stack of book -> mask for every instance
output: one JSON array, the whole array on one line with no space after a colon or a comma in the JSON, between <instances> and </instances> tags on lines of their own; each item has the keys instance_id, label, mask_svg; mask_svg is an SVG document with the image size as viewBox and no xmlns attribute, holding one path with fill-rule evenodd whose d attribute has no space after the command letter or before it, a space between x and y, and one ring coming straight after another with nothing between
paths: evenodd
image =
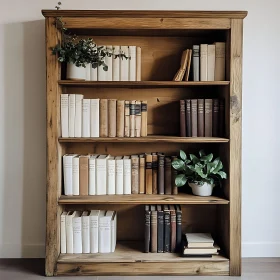
<instances>
[{"instance_id":1,"label":"stack of book","mask_svg":"<svg viewBox=\"0 0 280 280\"><path fill-rule=\"evenodd\" d=\"M185 236L183 243L182 241L183 247L182 253L183 257L191 257L189 258L197 257L201 258L202 257L206 257L208 258L213 256L214 255L218 255L218 250L220 250L220 248L215 244L213 239L210 233L186 233Z\"/></svg>"},{"instance_id":2,"label":"stack of book","mask_svg":"<svg viewBox=\"0 0 280 280\"><path fill-rule=\"evenodd\" d=\"M175 184L176 171L171 166L171 161L177 157L168 157L161 153L154 153L150 154L145 154L126 156L118 156L90 154L90 155L67 154L63 156L64 195L97 195L130 194L177 194L178 189Z\"/></svg>"},{"instance_id":3,"label":"stack of book","mask_svg":"<svg viewBox=\"0 0 280 280\"><path fill-rule=\"evenodd\" d=\"M61 252L62 254L89 253L109 253L115 251L116 243L117 214L115 211L114 211L93 210L89 211L75 211L63 212L60 219L61 227L60 236Z\"/></svg>"},{"instance_id":4,"label":"stack of book","mask_svg":"<svg viewBox=\"0 0 280 280\"><path fill-rule=\"evenodd\" d=\"M145 252L159 253L180 251L181 247L182 229L182 213L180 205L145 205Z\"/></svg>"},{"instance_id":5,"label":"stack of book","mask_svg":"<svg viewBox=\"0 0 280 280\"><path fill-rule=\"evenodd\" d=\"M180 100L180 137L224 137L225 117L225 109L224 100L220 99L188 99L184 100Z\"/></svg>"},{"instance_id":6,"label":"stack of book","mask_svg":"<svg viewBox=\"0 0 280 280\"><path fill-rule=\"evenodd\" d=\"M83 94L61 94L61 133L62 137L143 137L147 136L147 101L133 100L99 99L84 99Z\"/></svg>"}]
</instances>

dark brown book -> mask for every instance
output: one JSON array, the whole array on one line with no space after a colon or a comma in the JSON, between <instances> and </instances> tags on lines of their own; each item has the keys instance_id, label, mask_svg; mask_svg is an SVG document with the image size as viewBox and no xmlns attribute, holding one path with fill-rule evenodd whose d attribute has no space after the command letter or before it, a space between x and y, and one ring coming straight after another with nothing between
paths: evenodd
<instances>
[{"instance_id":1,"label":"dark brown book","mask_svg":"<svg viewBox=\"0 0 280 280\"><path fill-rule=\"evenodd\" d=\"M158 188L157 190L158 185L157 181L159 180L157 180L158 174L158 155L156 153L152 153L152 180L153 178L152 187L152 193L154 194L158 194Z\"/></svg>"},{"instance_id":2,"label":"dark brown book","mask_svg":"<svg viewBox=\"0 0 280 280\"><path fill-rule=\"evenodd\" d=\"M171 252L175 252L176 248L176 213L174 205L170 205L170 223L171 235L170 233L171 237Z\"/></svg>"},{"instance_id":3,"label":"dark brown book","mask_svg":"<svg viewBox=\"0 0 280 280\"><path fill-rule=\"evenodd\" d=\"M108 99L108 136L111 137L116 137L117 123L116 125L117 117L117 100L115 99Z\"/></svg>"},{"instance_id":4,"label":"dark brown book","mask_svg":"<svg viewBox=\"0 0 280 280\"><path fill-rule=\"evenodd\" d=\"M172 194L172 190L171 175L171 158L169 157L165 157L164 168L164 180L165 190L165 194Z\"/></svg>"},{"instance_id":5,"label":"dark brown book","mask_svg":"<svg viewBox=\"0 0 280 280\"><path fill-rule=\"evenodd\" d=\"M159 153L158 158L158 190L159 194L164 194L164 171L165 157L164 155L160 155Z\"/></svg>"},{"instance_id":6,"label":"dark brown book","mask_svg":"<svg viewBox=\"0 0 280 280\"><path fill-rule=\"evenodd\" d=\"M191 112L192 128L192 137L197 137L198 135L198 131L197 131L198 126L197 111L197 99L192 99L191 102Z\"/></svg>"},{"instance_id":7,"label":"dark brown book","mask_svg":"<svg viewBox=\"0 0 280 280\"><path fill-rule=\"evenodd\" d=\"M219 99L213 99L213 121L212 125L213 125L212 129L212 133L213 137L219 137Z\"/></svg>"},{"instance_id":8,"label":"dark brown book","mask_svg":"<svg viewBox=\"0 0 280 280\"><path fill-rule=\"evenodd\" d=\"M176 215L176 249L174 249L178 252L182 251L181 250L182 232L182 213L181 206L179 205L175 205Z\"/></svg>"},{"instance_id":9,"label":"dark brown book","mask_svg":"<svg viewBox=\"0 0 280 280\"><path fill-rule=\"evenodd\" d=\"M146 173L145 175L146 179L146 194L152 194L152 180L153 182L152 177L152 155L150 154L146 154L146 171L145 169Z\"/></svg>"},{"instance_id":10,"label":"dark brown book","mask_svg":"<svg viewBox=\"0 0 280 280\"><path fill-rule=\"evenodd\" d=\"M150 248L151 234L151 216L150 205L145 205L145 248L144 252L146 253L150 252Z\"/></svg>"},{"instance_id":11,"label":"dark brown book","mask_svg":"<svg viewBox=\"0 0 280 280\"><path fill-rule=\"evenodd\" d=\"M185 99L186 111L186 135L187 137L191 137L192 135L192 130L191 113L191 101L192 100L188 99L186 101Z\"/></svg>"},{"instance_id":12,"label":"dark brown book","mask_svg":"<svg viewBox=\"0 0 280 280\"><path fill-rule=\"evenodd\" d=\"M143 154L139 155L139 192L140 194L144 194L145 192L145 156L146 155Z\"/></svg>"},{"instance_id":13,"label":"dark brown book","mask_svg":"<svg viewBox=\"0 0 280 280\"><path fill-rule=\"evenodd\" d=\"M79 195L88 195L88 188L89 184L88 180L89 160L89 156L80 156L79 159Z\"/></svg>"},{"instance_id":14,"label":"dark brown book","mask_svg":"<svg viewBox=\"0 0 280 280\"><path fill-rule=\"evenodd\" d=\"M123 100L117 100L117 137L124 137L124 119L125 101Z\"/></svg>"},{"instance_id":15,"label":"dark brown book","mask_svg":"<svg viewBox=\"0 0 280 280\"><path fill-rule=\"evenodd\" d=\"M212 137L212 102L213 104L212 99L205 99L205 137Z\"/></svg>"},{"instance_id":16,"label":"dark brown book","mask_svg":"<svg viewBox=\"0 0 280 280\"><path fill-rule=\"evenodd\" d=\"M178 194L178 188L175 183L176 176L177 174L177 170L172 167L172 164L171 167L171 178L172 190L172 194L174 195ZM176 156L172 156L172 158L171 156L172 162L178 158Z\"/></svg>"},{"instance_id":17,"label":"dark brown book","mask_svg":"<svg viewBox=\"0 0 280 280\"><path fill-rule=\"evenodd\" d=\"M204 99L198 99L198 137L204 137Z\"/></svg>"},{"instance_id":18,"label":"dark brown book","mask_svg":"<svg viewBox=\"0 0 280 280\"><path fill-rule=\"evenodd\" d=\"M170 212L167 204L163 206L164 214L164 252L171 252L171 245L170 240L171 242L170 227Z\"/></svg>"},{"instance_id":19,"label":"dark brown book","mask_svg":"<svg viewBox=\"0 0 280 280\"><path fill-rule=\"evenodd\" d=\"M108 100L106 99L100 99L100 137L108 137Z\"/></svg>"},{"instance_id":20,"label":"dark brown book","mask_svg":"<svg viewBox=\"0 0 280 280\"><path fill-rule=\"evenodd\" d=\"M139 194L139 187L140 189L139 182L139 156L137 155L132 155L131 158L131 193L134 194Z\"/></svg>"},{"instance_id":21,"label":"dark brown book","mask_svg":"<svg viewBox=\"0 0 280 280\"><path fill-rule=\"evenodd\" d=\"M186 112L185 107L185 102L184 100L180 100L180 136L182 137L186 137L186 118L185 113L186 115L185 110Z\"/></svg>"},{"instance_id":22,"label":"dark brown book","mask_svg":"<svg viewBox=\"0 0 280 280\"><path fill-rule=\"evenodd\" d=\"M151 205L150 210L151 208L151 252L153 253L157 253L157 211L155 205Z\"/></svg>"},{"instance_id":23,"label":"dark brown book","mask_svg":"<svg viewBox=\"0 0 280 280\"><path fill-rule=\"evenodd\" d=\"M219 100L219 137L225 137L225 104L223 99Z\"/></svg>"},{"instance_id":24,"label":"dark brown book","mask_svg":"<svg viewBox=\"0 0 280 280\"><path fill-rule=\"evenodd\" d=\"M161 205L157 205L157 218L158 222L157 235L157 252L159 253L163 253L164 251L164 215L163 210Z\"/></svg>"}]
</instances>

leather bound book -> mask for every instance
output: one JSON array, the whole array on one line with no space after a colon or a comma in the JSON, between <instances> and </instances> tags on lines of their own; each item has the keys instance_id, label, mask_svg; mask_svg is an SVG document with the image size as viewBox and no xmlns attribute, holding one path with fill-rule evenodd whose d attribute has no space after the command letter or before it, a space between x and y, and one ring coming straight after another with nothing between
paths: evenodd
<instances>
[{"instance_id":1,"label":"leather bound book","mask_svg":"<svg viewBox=\"0 0 280 280\"><path fill-rule=\"evenodd\" d=\"M140 137L141 135L141 101L136 100L135 107L135 137Z\"/></svg>"},{"instance_id":2,"label":"leather bound book","mask_svg":"<svg viewBox=\"0 0 280 280\"><path fill-rule=\"evenodd\" d=\"M172 194L174 195L178 194L178 188L175 183L176 176L178 172L172 167L172 164L171 166L171 178L172 190ZM171 162L177 159L177 157L176 156L172 156L171 158Z\"/></svg>"},{"instance_id":3,"label":"leather bound book","mask_svg":"<svg viewBox=\"0 0 280 280\"><path fill-rule=\"evenodd\" d=\"M108 137L108 100L106 99L100 99L100 137Z\"/></svg>"},{"instance_id":4,"label":"leather bound book","mask_svg":"<svg viewBox=\"0 0 280 280\"><path fill-rule=\"evenodd\" d=\"M157 188L158 186L157 180L158 174L158 155L156 153L152 153L152 179L153 177L152 186L152 192L153 194L157 194L158 192Z\"/></svg>"},{"instance_id":5,"label":"leather bound book","mask_svg":"<svg viewBox=\"0 0 280 280\"><path fill-rule=\"evenodd\" d=\"M164 175L165 194L172 194L172 190L171 175L171 158L169 157L165 157Z\"/></svg>"},{"instance_id":6,"label":"leather bound book","mask_svg":"<svg viewBox=\"0 0 280 280\"><path fill-rule=\"evenodd\" d=\"M132 155L131 158L131 169L132 167L131 174L132 172L131 181L131 190L132 194L139 194L139 156L137 155Z\"/></svg>"},{"instance_id":7,"label":"leather bound book","mask_svg":"<svg viewBox=\"0 0 280 280\"><path fill-rule=\"evenodd\" d=\"M125 117L124 132L124 136L126 137L130 137L130 101L126 100L125 103Z\"/></svg>"},{"instance_id":8,"label":"leather bound book","mask_svg":"<svg viewBox=\"0 0 280 280\"><path fill-rule=\"evenodd\" d=\"M185 106L185 102L184 100L180 100L180 136L182 137L186 137L186 119Z\"/></svg>"},{"instance_id":9,"label":"leather bound book","mask_svg":"<svg viewBox=\"0 0 280 280\"><path fill-rule=\"evenodd\" d=\"M164 251L164 215L163 210L161 205L157 205L157 219L158 223L157 236L157 252L159 253L163 253Z\"/></svg>"},{"instance_id":10,"label":"leather bound book","mask_svg":"<svg viewBox=\"0 0 280 280\"><path fill-rule=\"evenodd\" d=\"M137 101L133 100L131 101L130 102L130 137L134 137L136 136L135 133L135 110L136 102Z\"/></svg>"},{"instance_id":11,"label":"leather bound book","mask_svg":"<svg viewBox=\"0 0 280 280\"><path fill-rule=\"evenodd\" d=\"M192 130L191 113L191 101L192 100L188 99L186 101L185 99L186 113L186 135L187 137L191 137L192 135Z\"/></svg>"},{"instance_id":12,"label":"leather bound book","mask_svg":"<svg viewBox=\"0 0 280 280\"><path fill-rule=\"evenodd\" d=\"M117 112L117 106L116 108L117 100L115 99L109 99L108 102L108 136L111 137L116 137L116 130Z\"/></svg>"},{"instance_id":13,"label":"leather bound book","mask_svg":"<svg viewBox=\"0 0 280 280\"><path fill-rule=\"evenodd\" d=\"M223 99L219 100L219 137L225 137L225 103Z\"/></svg>"},{"instance_id":14,"label":"leather bound book","mask_svg":"<svg viewBox=\"0 0 280 280\"><path fill-rule=\"evenodd\" d=\"M213 137L219 137L219 100L217 99L213 99L213 121L212 125L213 125L212 129L212 133Z\"/></svg>"},{"instance_id":15,"label":"leather bound book","mask_svg":"<svg viewBox=\"0 0 280 280\"><path fill-rule=\"evenodd\" d=\"M191 112L192 128L192 137L197 137L198 135L198 124L197 107L197 99L192 99L191 102Z\"/></svg>"},{"instance_id":16,"label":"leather bound book","mask_svg":"<svg viewBox=\"0 0 280 280\"><path fill-rule=\"evenodd\" d=\"M146 101L141 101L141 137L146 137L147 135L147 101L145 100Z\"/></svg>"},{"instance_id":17,"label":"leather bound book","mask_svg":"<svg viewBox=\"0 0 280 280\"><path fill-rule=\"evenodd\" d=\"M198 137L204 137L204 99L198 99Z\"/></svg>"},{"instance_id":18,"label":"leather bound book","mask_svg":"<svg viewBox=\"0 0 280 280\"><path fill-rule=\"evenodd\" d=\"M124 116L125 101L123 100L117 100L117 137L124 137L124 122L125 114Z\"/></svg>"},{"instance_id":19,"label":"leather bound book","mask_svg":"<svg viewBox=\"0 0 280 280\"><path fill-rule=\"evenodd\" d=\"M164 168L165 160L165 156L163 155L158 155L158 190L159 194L164 194L164 175L165 171Z\"/></svg>"},{"instance_id":20,"label":"leather bound book","mask_svg":"<svg viewBox=\"0 0 280 280\"><path fill-rule=\"evenodd\" d=\"M88 195L88 191L89 183L88 178L89 178L88 174L89 166L89 156L80 156L79 159L79 195Z\"/></svg>"},{"instance_id":21,"label":"leather bound book","mask_svg":"<svg viewBox=\"0 0 280 280\"><path fill-rule=\"evenodd\" d=\"M150 207L151 211L151 252L153 253L157 253L157 211L155 205L151 205Z\"/></svg>"},{"instance_id":22,"label":"leather bound book","mask_svg":"<svg viewBox=\"0 0 280 280\"><path fill-rule=\"evenodd\" d=\"M143 154L139 155L139 192L140 194L144 194L145 192L145 156L146 155Z\"/></svg>"},{"instance_id":23,"label":"leather bound book","mask_svg":"<svg viewBox=\"0 0 280 280\"><path fill-rule=\"evenodd\" d=\"M150 154L146 154L146 194L152 194L152 155Z\"/></svg>"},{"instance_id":24,"label":"leather bound book","mask_svg":"<svg viewBox=\"0 0 280 280\"><path fill-rule=\"evenodd\" d=\"M170 220L171 236L171 252L175 252L176 246L176 214L174 205L170 205Z\"/></svg>"},{"instance_id":25,"label":"leather bound book","mask_svg":"<svg viewBox=\"0 0 280 280\"><path fill-rule=\"evenodd\" d=\"M145 251L143 252L148 253L150 252L151 230L151 216L150 205L145 205Z\"/></svg>"},{"instance_id":26,"label":"leather bound book","mask_svg":"<svg viewBox=\"0 0 280 280\"><path fill-rule=\"evenodd\" d=\"M205 99L205 137L212 137L212 99Z\"/></svg>"},{"instance_id":27,"label":"leather bound book","mask_svg":"<svg viewBox=\"0 0 280 280\"><path fill-rule=\"evenodd\" d=\"M167 204L163 206L164 214L164 252L171 252L170 239L171 239L170 232L170 212Z\"/></svg>"},{"instance_id":28,"label":"leather bound book","mask_svg":"<svg viewBox=\"0 0 280 280\"><path fill-rule=\"evenodd\" d=\"M175 251L180 252L181 250L182 232L182 213L181 206L179 205L175 205L176 213L176 247Z\"/></svg>"}]
</instances>

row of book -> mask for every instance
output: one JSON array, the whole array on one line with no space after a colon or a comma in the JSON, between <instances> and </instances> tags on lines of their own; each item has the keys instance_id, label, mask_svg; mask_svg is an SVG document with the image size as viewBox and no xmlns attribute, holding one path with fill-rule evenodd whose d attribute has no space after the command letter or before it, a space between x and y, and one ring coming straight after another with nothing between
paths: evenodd
<instances>
[{"instance_id":1,"label":"row of book","mask_svg":"<svg viewBox=\"0 0 280 280\"><path fill-rule=\"evenodd\" d=\"M148 253L150 252L155 253L173 252L177 252L181 251L182 227L182 211L180 205L145 205L145 252Z\"/></svg>"},{"instance_id":2,"label":"row of book","mask_svg":"<svg viewBox=\"0 0 280 280\"><path fill-rule=\"evenodd\" d=\"M162 153L154 153L150 154L145 154L126 156L99 155L95 154L87 155L69 154L63 155L64 195L112 195L116 194L120 195L133 194L178 194L178 189L175 184L176 170L171 167L171 163L176 157L170 157L166 156Z\"/></svg>"},{"instance_id":3,"label":"row of book","mask_svg":"<svg viewBox=\"0 0 280 280\"><path fill-rule=\"evenodd\" d=\"M73 254L86 253L109 253L115 251L116 243L117 215L116 211L94 210L89 211L75 211L63 212L60 218L61 228L60 235L61 253Z\"/></svg>"},{"instance_id":4,"label":"row of book","mask_svg":"<svg viewBox=\"0 0 280 280\"><path fill-rule=\"evenodd\" d=\"M224 117L225 115L225 105L223 99L188 99L184 100L180 100L180 137L224 137L224 133L225 121Z\"/></svg>"},{"instance_id":5,"label":"row of book","mask_svg":"<svg viewBox=\"0 0 280 280\"><path fill-rule=\"evenodd\" d=\"M100 99L84 99L83 94L61 94L61 133L62 137L142 137L147 136L147 101L132 100Z\"/></svg>"},{"instance_id":6,"label":"row of book","mask_svg":"<svg viewBox=\"0 0 280 280\"><path fill-rule=\"evenodd\" d=\"M225 55L226 46L224 42L218 42L209 45L207 44L193 45L193 49L187 49L183 51L181 59L181 64L179 69L175 75L173 80L176 81L189 80L191 65L192 64L193 77L193 81L224 81L226 77L225 76L225 68L226 64Z\"/></svg>"}]
</instances>

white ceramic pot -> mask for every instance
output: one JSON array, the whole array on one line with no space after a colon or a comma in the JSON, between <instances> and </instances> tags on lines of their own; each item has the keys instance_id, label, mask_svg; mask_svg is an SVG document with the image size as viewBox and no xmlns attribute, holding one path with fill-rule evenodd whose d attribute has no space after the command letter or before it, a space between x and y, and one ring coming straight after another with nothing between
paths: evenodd
<instances>
[{"instance_id":1,"label":"white ceramic pot","mask_svg":"<svg viewBox=\"0 0 280 280\"><path fill-rule=\"evenodd\" d=\"M202 185L197 184L193 183L188 183L189 185L192 189L193 194L199 196L211 196L212 194L213 189L215 185L216 184L211 184L205 183Z\"/></svg>"},{"instance_id":2,"label":"white ceramic pot","mask_svg":"<svg viewBox=\"0 0 280 280\"><path fill-rule=\"evenodd\" d=\"M88 68L81 67L83 66L79 67L75 66L76 65L72 63L68 63L67 66L67 73L66 78L72 80L85 80L86 78L86 69Z\"/></svg>"}]
</instances>

